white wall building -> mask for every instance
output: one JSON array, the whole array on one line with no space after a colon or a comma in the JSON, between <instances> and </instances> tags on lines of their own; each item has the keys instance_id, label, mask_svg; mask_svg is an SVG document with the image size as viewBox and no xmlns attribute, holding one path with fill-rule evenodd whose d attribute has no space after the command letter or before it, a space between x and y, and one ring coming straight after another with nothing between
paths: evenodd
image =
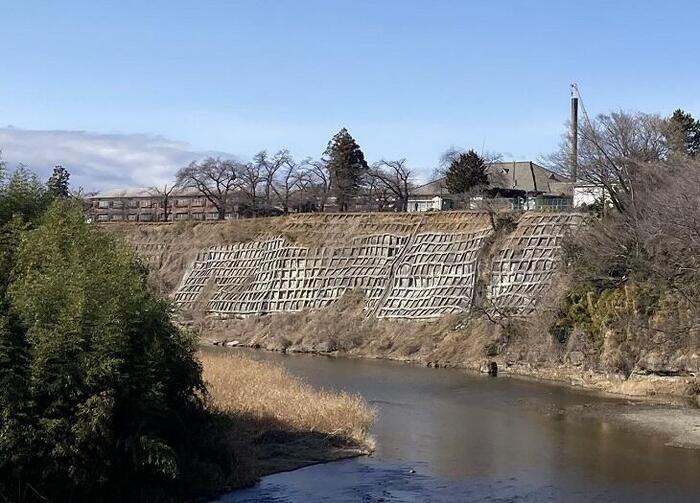
<instances>
[{"instance_id":1,"label":"white wall building","mask_svg":"<svg viewBox=\"0 0 700 503\"><path fill-rule=\"evenodd\" d=\"M415 188L409 196L407 211L414 212L448 210L460 205L472 209L478 209L484 205L480 202L491 204L499 202L505 206L510 205L512 209L534 209L542 206L567 208L572 206L573 184L571 180L530 161L515 162L495 162L487 166L486 173L490 184L483 189L487 197L478 196L466 198L462 195L453 195L448 191L444 177Z\"/></svg>"},{"instance_id":2,"label":"white wall building","mask_svg":"<svg viewBox=\"0 0 700 503\"><path fill-rule=\"evenodd\" d=\"M590 206L603 198L605 194L604 187L588 182L577 182L574 187L573 202L574 207ZM605 198L609 200L609 197Z\"/></svg>"}]
</instances>

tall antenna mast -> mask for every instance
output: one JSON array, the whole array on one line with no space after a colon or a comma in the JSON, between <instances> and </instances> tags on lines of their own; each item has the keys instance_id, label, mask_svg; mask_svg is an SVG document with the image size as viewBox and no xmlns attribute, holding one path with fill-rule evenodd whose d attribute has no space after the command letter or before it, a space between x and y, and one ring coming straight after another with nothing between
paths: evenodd
<instances>
[{"instance_id":1,"label":"tall antenna mast","mask_svg":"<svg viewBox=\"0 0 700 503\"><path fill-rule=\"evenodd\" d=\"M577 182L578 162L578 104L579 100L578 93L578 89L576 83L572 83L570 87L571 89L571 98L570 111L571 115L570 124L571 129L570 133L571 149L570 156L571 154L570 165L570 175L573 181Z\"/></svg>"}]
</instances>

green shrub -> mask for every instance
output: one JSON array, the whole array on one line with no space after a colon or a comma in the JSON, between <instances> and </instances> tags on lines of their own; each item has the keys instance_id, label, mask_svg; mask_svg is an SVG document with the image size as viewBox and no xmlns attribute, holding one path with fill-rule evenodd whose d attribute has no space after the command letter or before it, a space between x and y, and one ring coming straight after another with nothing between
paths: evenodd
<instances>
[{"instance_id":1,"label":"green shrub","mask_svg":"<svg viewBox=\"0 0 700 503\"><path fill-rule=\"evenodd\" d=\"M576 328L581 329L591 334L592 326L592 320L590 311L591 293L586 287L575 287L570 290L563 301L563 305L560 307L556 321L550 328L550 333L559 343L563 343L567 342L572 331Z\"/></svg>"},{"instance_id":2,"label":"green shrub","mask_svg":"<svg viewBox=\"0 0 700 503\"><path fill-rule=\"evenodd\" d=\"M499 347L497 343L493 342L484 346L485 355L489 357L493 357L498 355L499 353Z\"/></svg>"},{"instance_id":3,"label":"green shrub","mask_svg":"<svg viewBox=\"0 0 700 503\"><path fill-rule=\"evenodd\" d=\"M626 334L632 326L643 326L654 314L663 309L670 309L673 305L673 299L657 285L650 283L631 283L620 286L598 289L589 284L580 284L570 289L563 301L555 321L550 328L550 334L560 343L566 343L574 329L578 329L587 334L597 350L602 350L606 332L611 330L615 333Z\"/></svg>"},{"instance_id":4,"label":"green shrub","mask_svg":"<svg viewBox=\"0 0 700 503\"><path fill-rule=\"evenodd\" d=\"M201 400L205 392L193 337L179 330L171 320L171 306L147 287L146 269L122 243L86 223L79 203L55 202L40 219L36 228L14 233L13 265L7 290L0 306L0 493L27 501L47 499L53 501L145 501L179 499L202 487L196 487L197 470L203 468L221 484L229 474L233 460L227 450L219 449L209 429L213 423Z\"/></svg>"},{"instance_id":5,"label":"green shrub","mask_svg":"<svg viewBox=\"0 0 700 503\"><path fill-rule=\"evenodd\" d=\"M685 392L688 397L694 400L700 395L700 378L695 377L687 381L685 388Z\"/></svg>"}]
</instances>

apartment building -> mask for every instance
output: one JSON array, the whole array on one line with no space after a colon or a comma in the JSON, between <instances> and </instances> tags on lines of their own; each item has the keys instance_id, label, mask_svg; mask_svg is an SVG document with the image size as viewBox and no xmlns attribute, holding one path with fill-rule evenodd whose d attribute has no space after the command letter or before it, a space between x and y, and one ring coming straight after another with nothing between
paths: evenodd
<instances>
[{"instance_id":1,"label":"apartment building","mask_svg":"<svg viewBox=\"0 0 700 503\"><path fill-rule=\"evenodd\" d=\"M217 208L205 197L198 191L190 189L174 191L169 195L167 209L165 205L166 198L151 189L118 189L102 192L87 198L89 203L89 218L98 222L119 222L123 221L142 222L160 222L168 221L196 220L194 221L217 220L219 215ZM226 218L235 218L238 214L238 205L233 203L231 209L226 213Z\"/></svg>"}]
</instances>

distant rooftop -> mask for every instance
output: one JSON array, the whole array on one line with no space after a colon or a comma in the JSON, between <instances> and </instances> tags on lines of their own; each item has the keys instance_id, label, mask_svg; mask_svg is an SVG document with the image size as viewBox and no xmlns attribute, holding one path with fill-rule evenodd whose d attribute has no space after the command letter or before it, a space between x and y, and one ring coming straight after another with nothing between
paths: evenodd
<instances>
[{"instance_id":1,"label":"distant rooftop","mask_svg":"<svg viewBox=\"0 0 700 503\"><path fill-rule=\"evenodd\" d=\"M157 188L119 188L117 189L112 189L100 192L88 198L89 199L127 198L141 198L158 197ZM180 189L179 190L175 190L169 195L174 196L197 196L201 194L197 189Z\"/></svg>"},{"instance_id":2,"label":"distant rooftop","mask_svg":"<svg viewBox=\"0 0 700 503\"><path fill-rule=\"evenodd\" d=\"M569 178L556 173L530 161L512 161L510 162L498 162L489 164L486 169L490 187L495 188L523 191L527 193L540 193L552 195L572 195L572 183ZM446 178L443 177L415 188L412 192L412 196L424 197L449 194L446 185Z\"/></svg>"}]
</instances>

